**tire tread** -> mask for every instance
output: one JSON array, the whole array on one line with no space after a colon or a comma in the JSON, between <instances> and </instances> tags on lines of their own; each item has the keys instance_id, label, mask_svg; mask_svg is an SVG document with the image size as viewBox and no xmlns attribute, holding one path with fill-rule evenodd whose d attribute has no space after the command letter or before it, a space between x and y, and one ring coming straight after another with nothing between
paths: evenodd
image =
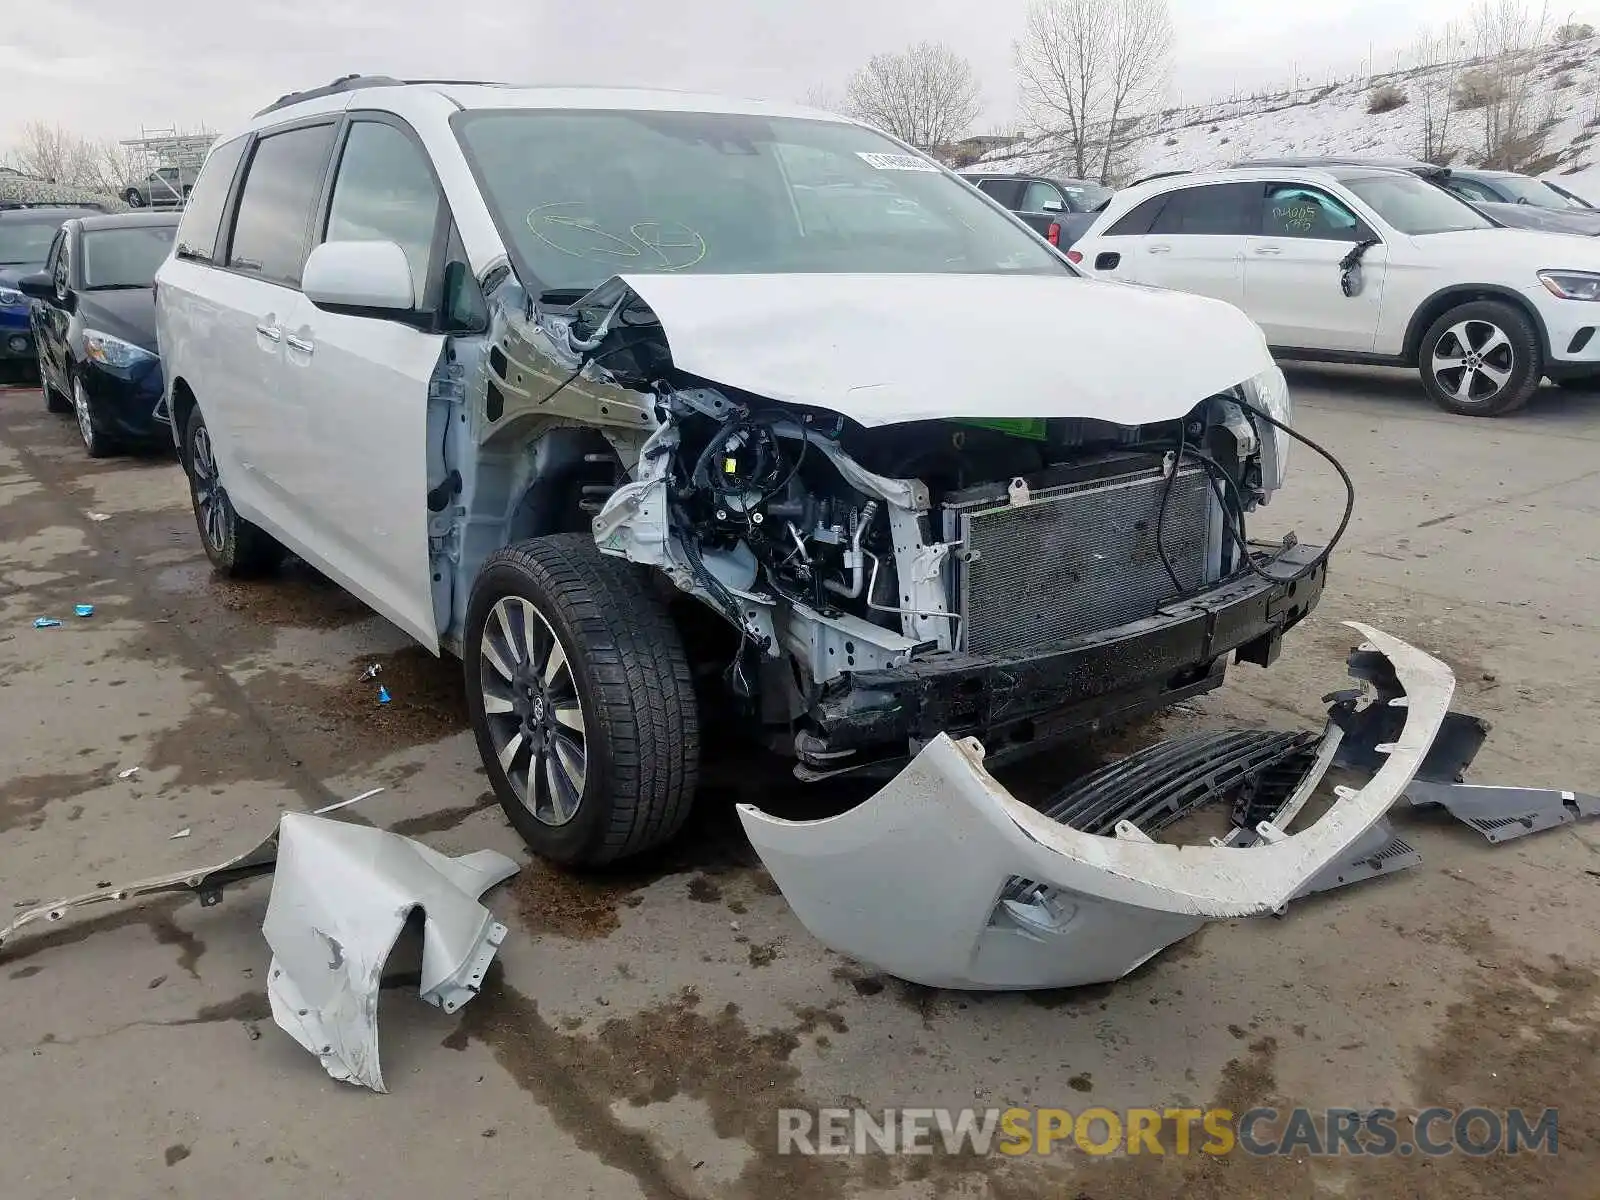
<instances>
[{"instance_id":1,"label":"tire tread","mask_svg":"<svg viewBox=\"0 0 1600 1200\"><path fill-rule=\"evenodd\" d=\"M544 614L566 625L581 643L600 712L593 717L603 724L609 753L609 819L602 834L580 857L586 865L600 865L642 853L667 841L682 827L694 800L698 775L699 723L691 673L679 633L638 566L600 552L587 532L538 537L502 548L485 561L480 579L499 566L510 566L534 579L559 612Z\"/></svg>"}]
</instances>

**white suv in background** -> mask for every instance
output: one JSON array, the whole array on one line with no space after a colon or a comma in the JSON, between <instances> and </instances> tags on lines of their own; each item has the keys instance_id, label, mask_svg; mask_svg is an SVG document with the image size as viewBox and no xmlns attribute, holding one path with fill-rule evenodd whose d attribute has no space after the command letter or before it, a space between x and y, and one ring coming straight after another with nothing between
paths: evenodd
<instances>
[{"instance_id":1,"label":"white suv in background","mask_svg":"<svg viewBox=\"0 0 1600 1200\"><path fill-rule=\"evenodd\" d=\"M1326 168L1248 168L1168 175L1118 192L1067 256L1095 276L1211 296L1237 305L1259 324L1274 352L1281 358L1416 367L1431 398L1450 412L1479 416L1505 415L1526 404L1545 375L1560 384L1591 386L1600 375L1600 242L1568 235L1498 227L1465 202L1403 170L1363 166Z\"/></svg>"}]
</instances>

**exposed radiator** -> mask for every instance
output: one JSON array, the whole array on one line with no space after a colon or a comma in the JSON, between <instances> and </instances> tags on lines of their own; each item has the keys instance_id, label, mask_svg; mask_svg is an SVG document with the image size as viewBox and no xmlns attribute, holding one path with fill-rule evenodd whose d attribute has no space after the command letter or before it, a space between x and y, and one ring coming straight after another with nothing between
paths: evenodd
<instances>
[{"instance_id":1,"label":"exposed radiator","mask_svg":"<svg viewBox=\"0 0 1600 1200\"><path fill-rule=\"evenodd\" d=\"M1021 507L989 500L950 504L946 510L946 537L962 542L968 554L955 568L965 648L974 654L1018 650L1122 625L1149 616L1178 594L1157 550L1156 525L1165 480L1157 466L1138 471L1042 489ZM1186 591L1207 581L1207 558L1214 493L1201 466L1186 465L1173 481L1162 528L1162 547Z\"/></svg>"}]
</instances>

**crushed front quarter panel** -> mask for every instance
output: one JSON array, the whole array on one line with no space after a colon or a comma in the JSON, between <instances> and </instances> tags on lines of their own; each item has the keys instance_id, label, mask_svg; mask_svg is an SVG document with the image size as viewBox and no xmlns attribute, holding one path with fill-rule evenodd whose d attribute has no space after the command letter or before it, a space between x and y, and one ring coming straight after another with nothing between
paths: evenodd
<instances>
[{"instance_id":1,"label":"crushed front quarter panel","mask_svg":"<svg viewBox=\"0 0 1600 1200\"><path fill-rule=\"evenodd\" d=\"M262 930L273 953L267 990L275 1022L320 1059L331 1077L386 1092L380 1068L377 1017L382 970L414 909L424 913L420 991L424 1000L452 1013L475 995L506 931L479 902L483 892L517 872L517 863L492 850L450 858L397 834L303 814L284 814L279 825L277 870Z\"/></svg>"},{"instance_id":2,"label":"crushed front quarter panel","mask_svg":"<svg viewBox=\"0 0 1600 1200\"><path fill-rule=\"evenodd\" d=\"M838 816L811 822L783 822L744 804L738 810L749 837L802 924L829 947L921 985L982 990L1057 988L1115 980L1212 919L1270 914L1282 908L1332 863L1345 861L1402 795L1449 710L1455 679L1444 663L1383 632L1352 622L1371 653L1389 662L1402 694L1379 698L1405 714L1396 739L1377 747L1384 760L1364 788L1338 788L1339 798L1313 826L1292 836L1263 822L1258 843L1249 847L1160 845L1127 825L1112 838L1062 826L1016 800L982 768L983 746L940 735L872 799ZM1051 905L1021 905L1001 895L1018 878L1045 886Z\"/></svg>"}]
</instances>

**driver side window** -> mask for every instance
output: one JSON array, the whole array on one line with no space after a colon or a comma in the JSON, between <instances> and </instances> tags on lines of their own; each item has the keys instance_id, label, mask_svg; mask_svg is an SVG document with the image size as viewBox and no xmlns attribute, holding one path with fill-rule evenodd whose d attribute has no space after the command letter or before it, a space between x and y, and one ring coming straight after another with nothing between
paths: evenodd
<instances>
[{"instance_id":1,"label":"driver side window","mask_svg":"<svg viewBox=\"0 0 1600 1200\"><path fill-rule=\"evenodd\" d=\"M412 275L418 311L426 308L438 218L442 198L423 152L403 131L385 122L363 120L352 123L340 162L329 213L325 240L387 240L396 242L405 253Z\"/></svg>"},{"instance_id":2,"label":"driver side window","mask_svg":"<svg viewBox=\"0 0 1600 1200\"><path fill-rule=\"evenodd\" d=\"M58 229L51 243L43 269L44 273L54 279L59 262L64 249L65 235L65 229Z\"/></svg>"},{"instance_id":3,"label":"driver side window","mask_svg":"<svg viewBox=\"0 0 1600 1200\"><path fill-rule=\"evenodd\" d=\"M1020 212L1040 213L1053 210L1046 209L1045 204L1053 204L1057 211L1066 209L1060 194L1051 184L1033 180L1026 186L1020 206Z\"/></svg>"},{"instance_id":4,"label":"driver side window","mask_svg":"<svg viewBox=\"0 0 1600 1200\"><path fill-rule=\"evenodd\" d=\"M1263 232L1266 236L1354 242L1362 238L1359 219L1344 205L1319 189L1300 185L1269 185L1263 212Z\"/></svg>"},{"instance_id":5,"label":"driver side window","mask_svg":"<svg viewBox=\"0 0 1600 1200\"><path fill-rule=\"evenodd\" d=\"M68 294L70 277L70 252L66 239L65 229L56 234L56 242L51 254L55 255L54 269L52 273L54 290L57 300L64 300Z\"/></svg>"}]
</instances>

